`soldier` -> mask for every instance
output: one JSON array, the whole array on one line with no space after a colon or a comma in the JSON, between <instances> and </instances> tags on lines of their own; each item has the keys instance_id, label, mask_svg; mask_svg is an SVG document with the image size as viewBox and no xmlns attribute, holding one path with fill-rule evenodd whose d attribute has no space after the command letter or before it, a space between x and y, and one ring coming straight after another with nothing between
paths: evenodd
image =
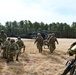
<instances>
[{"instance_id":1,"label":"soldier","mask_svg":"<svg viewBox=\"0 0 76 75\"><path fill-rule=\"evenodd\" d=\"M21 41L21 37L18 37L18 39L16 43L18 44L20 52L21 52L21 51L23 47L23 54L25 51L25 46L22 40Z\"/></svg>"},{"instance_id":2,"label":"soldier","mask_svg":"<svg viewBox=\"0 0 76 75\"><path fill-rule=\"evenodd\" d=\"M2 50L3 45L2 44L3 41L0 37L0 55L2 55L1 51L2 53Z\"/></svg>"},{"instance_id":3,"label":"soldier","mask_svg":"<svg viewBox=\"0 0 76 75\"><path fill-rule=\"evenodd\" d=\"M70 47L67 52L68 52L69 56L71 56L75 55L74 59L71 60L70 64L66 67L64 71L61 75L67 75L68 72L70 72L70 69L71 71L74 64L76 61L76 42L74 42ZM74 74L69 74L72 75ZM74 75L76 75L75 73Z\"/></svg>"},{"instance_id":4,"label":"soldier","mask_svg":"<svg viewBox=\"0 0 76 75\"><path fill-rule=\"evenodd\" d=\"M49 37L48 45L49 43L49 48L51 53L54 51L56 47L55 43L56 41L58 45L58 41L57 38L56 38L54 33L52 33L50 39Z\"/></svg>"},{"instance_id":5,"label":"soldier","mask_svg":"<svg viewBox=\"0 0 76 75\"><path fill-rule=\"evenodd\" d=\"M8 56L7 63L11 62L9 61L14 61L14 56L16 56L16 61L18 61L18 52L20 51L16 51L20 49L19 48L17 44L16 44L14 39L11 39L11 40L7 47L7 52Z\"/></svg>"},{"instance_id":6,"label":"soldier","mask_svg":"<svg viewBox=\"0 0 76 75\"><path fill-rule=\"evenodd\" d=\"M6 48L10 42L10 38L9 38L4 42L3 49L3 58L7 58L7 49Z\"/></svg>"},{"instance_id":7,"label":"soldier","mask_svg":"<svg viewBox=\"0 0 76 75\"><path fill-rule=\"evenodd\" d=\"M37 43L37 47L39 51L40 54L42 51L43 42L43 38L39 32L37 35L37 37L34 43L34 44Z\"/></svg>"},{"instance_id":8,"label":"soldier","mask_svg":"<svg viewBox=\"0 0 76 75\"><path fill-rule=\"evenodd\" d=\"M3 43L4 45L4 41L5 42L7 38L7 34L3 32L5 31L3 30L1 30L0 37L1 39L2 37Z\"/></svg>"}]
</instances>

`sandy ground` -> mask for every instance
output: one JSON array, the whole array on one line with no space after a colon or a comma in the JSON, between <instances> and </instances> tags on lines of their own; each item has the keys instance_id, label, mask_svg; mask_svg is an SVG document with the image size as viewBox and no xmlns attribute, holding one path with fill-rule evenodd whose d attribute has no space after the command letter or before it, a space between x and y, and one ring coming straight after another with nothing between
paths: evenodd
<instances>
[{"instance_id":1,"label":"sandy ground","mask_svg":"<svg viewBox=\"0 0 76 75\"><path fill-rule=\"evenodd\" d=\"M74 57L69 57L69 54L68 56L67 51L69 47L72 43L76 41L75 39L59 39L61 38L58 39L59 42L58 46L56 43L56 50L52 53L50 53L49 49L44 49L44 46L43 48L43 52L41 53L39 53L36 47L36 44L34 44L34 39L22 39L24 42L26 46L26 50L25 53L22 53L19 58L19 62L16 61L12 62L11 62L7 64L5 59L0 58L0 75L60 75L63 71L65 67L65 63L72 58Z\"/></svg>"}]
</instances>

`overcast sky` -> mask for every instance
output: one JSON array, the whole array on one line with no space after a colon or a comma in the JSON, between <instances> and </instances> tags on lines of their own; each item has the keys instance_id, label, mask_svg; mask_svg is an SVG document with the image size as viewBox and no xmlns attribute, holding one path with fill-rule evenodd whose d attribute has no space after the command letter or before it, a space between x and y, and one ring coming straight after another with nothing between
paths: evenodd
<instances>
[{"instance_id":1,"label":"overcast sky","mask_svg":"<svg viewBox=\"0 0 76 75\"><path fill-rule=\"evenodd\" d=\"M16 20L18 22L21 20L30 20L32 22L36 22L34 21L40 22L49 23L47 24L54 22L58 22L62 23L60 22L64 23L66 22L68 24L72 24L72 22L76 22L76 0L0 0L0 23L2 24L6 24L4 23L8 21L12 21Z\"/></svg>"}]
</instances>

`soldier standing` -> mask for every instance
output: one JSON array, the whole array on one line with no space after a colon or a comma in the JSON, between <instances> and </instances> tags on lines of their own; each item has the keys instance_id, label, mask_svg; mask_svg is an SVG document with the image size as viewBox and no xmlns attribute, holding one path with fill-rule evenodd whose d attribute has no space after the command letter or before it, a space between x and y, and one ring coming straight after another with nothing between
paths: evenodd
<instances>
[{"instance_id":1,"label":"soldier standing","mask_svg":"<svg viewBox=\"0 0 76 75\"><path fill-rule=\"evenodd\" d=\"M43 38L39 32L37 35L37 37L34 43L34 44L37 43L37 47L39 51L39 53L42 53L42 49L43 43Z\"/></svg>"},{"instance_id":2,"label":"soldier standing","mask_svg":"<svg viewBox=\"0 0 76 75\"><path fill-rule=\"evenodd\" d=\"M18 44L20 52L21 52L21 51L23 47L23 54L25 51L25 46L22 40L21 41L21 37L18 37L18 39L16 43Z\"/></svg>"},{"instance_id":3,"label":"soldier standing","mask_svg":"<svg viewBox=\"0 0 76 75\"><path fill-rule=\"evenodd\" d=\"M16 56L16 61L18 61L18 52L20 51L16 51L20 49L19 48L17 44L16 44L14 39L11 39L11 40L7 47L7 52L8 56L7 63L11 62L9 61L14 61L14 56Z\"/></svg>"},{"instance_id":4,"label":"soldier standing","mask_svg":"<svg viewBox=\"0 0 76 75\"><path fill-rule=\"evenodd\" d=\"M1 39L2 37L3 43L4 45L4 41L5 42L7 38L7 34L3 32L5 31L3 30L1 30L0 37Z\"/></svg>"},{"instance_id":5,"label":"soldier standing","mask_svg":"<svg viewBox=\"0 0 76 75\"><path fill-rule=\"evenodd\" d=\"M58 45L58 41L57 38L56 38L54 33L52 33L50 39L49 37L49 42L48 42L50 51L51 53L55 50L56 46L55 43L56 41Z\"/></svg>"}]
</instances>

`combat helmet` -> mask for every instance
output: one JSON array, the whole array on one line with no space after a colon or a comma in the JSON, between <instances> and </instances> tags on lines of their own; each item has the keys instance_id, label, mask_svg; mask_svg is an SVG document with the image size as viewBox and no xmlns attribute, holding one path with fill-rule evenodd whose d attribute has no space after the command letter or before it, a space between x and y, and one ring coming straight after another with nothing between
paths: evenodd
<instances>
[{"instance_id":1,"label":"combat helmet","mask_svg":"<svg viewBox=\"0 0 76 75\"><path fill-rule=\"evenodd\" d=\"M21 37L18 37L18 39L21 39Z\"/></svg>"},{"instance_id":2,"label":"combat helmet","mask_svg":"<svg viewBox=\"0 0 76 75\"><path fill-rule=\"evenodd\" d=\"M4 30L1 30L1 33L4 33Z\"/></svg>"},{"instance_id":3,"label":"combat helmet","mask_svg":"<svg viewBox=\"0 0 76 75\"><path fill-rule=\"evenodd\" d=\"M53 36L55 36L55 33L50 34Z\"/></svg>"},{"instance_id":4,"label":"combat helmet","mask_svg":"<svg viewBox=\"0 0 76 75\"><path fill-rule=\"evenodd\" d=\"M37 33L37 36L41 36L41 34L39 33Z\"/></svg>"}]
</instances>

